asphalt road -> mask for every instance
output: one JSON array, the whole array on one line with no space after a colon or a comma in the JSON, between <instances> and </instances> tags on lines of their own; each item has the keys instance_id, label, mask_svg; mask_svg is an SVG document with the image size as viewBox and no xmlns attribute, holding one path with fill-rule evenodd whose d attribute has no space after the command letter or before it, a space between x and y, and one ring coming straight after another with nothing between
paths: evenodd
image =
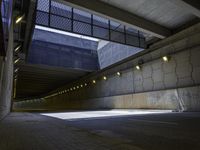
<instances>
[{"instance_id":1,"label":"asphalt road","mask_svg":"<svg viewBox=\"0 0 200 150\"><path fill-rule=\"evenodd\" d=\"M0 121L0 150L79 150L200 150L200 113L174 113L154 111L132 110L114 110L110 111L82 111L78 112L44 113L10 113L7 117Z\"/></svg>"}]
</instances>

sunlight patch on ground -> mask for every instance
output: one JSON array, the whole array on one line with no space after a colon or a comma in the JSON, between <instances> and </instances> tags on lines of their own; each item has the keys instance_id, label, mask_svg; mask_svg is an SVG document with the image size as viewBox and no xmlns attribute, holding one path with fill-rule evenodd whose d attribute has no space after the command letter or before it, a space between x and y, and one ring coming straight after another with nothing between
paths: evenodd
<instances>
[{"instance_id":1,"label":"sunlight patch on ground","mask_svg":"<svg viewBox=\"0 0 200 150\"><path fill-rule=\"evenodd\" d=\"M110 117L124 116L139 115L152 114L169 113L173 111L171 110L119 110L113 109L115 110L110 110L92 111L83 111L65 112L47 113L41 113L41 115L48 116L48 117L52 117L60 119L68 120L81 119L101 118Z\"/></svg>"}]
</instances>

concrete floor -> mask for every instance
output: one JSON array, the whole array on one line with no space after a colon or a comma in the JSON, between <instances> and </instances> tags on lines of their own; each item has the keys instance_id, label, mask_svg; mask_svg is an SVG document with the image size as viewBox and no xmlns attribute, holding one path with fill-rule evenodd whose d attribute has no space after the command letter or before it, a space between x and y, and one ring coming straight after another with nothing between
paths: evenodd
<instances>
[{"instance_id":1,"label":"concrete floor","mask_svg":"<svg viewBox=\"0 0 200 150\"><path fill-rule=\"evenodd\" d=\"M74 112L62 113L12 113L0 122L0 150L67 150L141 150L200 150L200 113L174 113L154 111L140 111L140 112L133 110L113 110L111 111Z\"/></svg>"}]
</instances>

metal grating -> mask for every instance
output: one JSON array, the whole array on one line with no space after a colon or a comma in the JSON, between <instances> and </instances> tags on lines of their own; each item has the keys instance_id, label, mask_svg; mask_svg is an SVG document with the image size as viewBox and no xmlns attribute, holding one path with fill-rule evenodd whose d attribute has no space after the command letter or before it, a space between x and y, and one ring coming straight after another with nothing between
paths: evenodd
<instances>
[{"instance_id":1,"label":"metal grating","mask_svg":"<svg viewBox=\"0 0 200 150\"><path fill-rule=\"evenodd\" d=\"M93 26L93 36L101 39L108 40L109 40L109 30L106 28L99 27L97 26Z\"/></svg>"},{"instance_id":2,"label":"metal grating","mask_svg":"<svg viewBox=\"0 0 200 150\"><path fill-rule=\"evenodd\" d=\"M118 42L126 44L125 43L125 34L121 32L113 31L111 31L111 40L115 42Z\"/></svg>"},{"instance_id":3,"label":"metal grating","mask_svg":"<svg viewBox=\"0 0 200 150\"><path fill-rule=\"evenodd\" d=\"M38 0L37 10L39 10L45 12L49 12L49 6L50 8L49 1L50 0Z\"/></svg>"},{"instance_id":4,"label":"metal grating","mask_svg":"<svg viewBox=\"0 0 200 150\"><path fill-rule=\"evenodd\" d=\"M77 33L91 36L91 24L87 24L82 22L77 21L73 21L73 31Z\"/></svg>"},{"instance_id":5,"label":"metal grating","mask_svg":"<svg viewBox=\"0 0 200 150\"><path fill-rule=\"evenodd\" d=\"M50 26L54 28L63 30L67 31L71 31L71 21L72 23L71 19L65 18L60 16L52 15L51 14L50 21Z\"/></svg>"},{"instance_id":6,"label":"metal grating","mask_svg":"<svg viewBox=\"0 0 200 150\"><path fill-rule=\"evenodd\" d=\"M38 0L37 9L36 24L44 26L58 29L74 33L79 33L77 34L85 35L101 39L115 42L119 43L133 46L143 48L145 47L145 39L143 35L138 31L127 27L121 24L111 20L95 15L89 13L60 3L56 2L53 0Z\"/></svg>"},{"instance_id":7,"label":"metal grating","mask_svg":"<svg viewBox=\"0 0 200 150\"><path fill-rule=\"evenodd\" d=\"M49 15L46 13L41 11L37 11L36 16L37 16L36 19L36 24L45 25L43 26L48 26L49 24Z\"/></svg>"},{"instance_id":8,"label":"metal grating","mask_svg":"<svg viewBox=\"0 0 200 150\"><path fill-rule=\"evenodd\" d=\"M106 28L108 29L109 27L109 20L95 15L93 15L93 25L94 25Z\"/></svg>"},{"instance_id":9,"label":"metal grating","mask_svg":"<svg viewBox=\"0 0 200 150\"><path fill-rule=\"evenodd\" d=\"M51 9L50 7L51 14L53 14L61 16L68 18L72 18L72 7L67 6L63 4L61 4L57 2L52 1L51 4Z\"/></svg>"},{"instance_id":10,"label":"metal grating","mask_svg":"<svg viewBox=\"0 0 200 150\"><path fill-rule=\"evenodd\" d=\"M78 21L91 24L91 20L92 22L91 18L91 14L77 9L73 9L73 19Z\"/></svg>"}]
</instances>

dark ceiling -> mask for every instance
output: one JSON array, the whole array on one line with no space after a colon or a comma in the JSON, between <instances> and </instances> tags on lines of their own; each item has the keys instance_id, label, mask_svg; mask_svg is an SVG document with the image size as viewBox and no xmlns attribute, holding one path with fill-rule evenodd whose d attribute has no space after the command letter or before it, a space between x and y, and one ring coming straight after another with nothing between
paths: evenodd
<instances>
[{"instance_id":1,"label":"dark ceiling","mask_svg":"<svg viewBox=\"0 0 200 150\"><path fill-rule=\"evenodd\" d=\"M37 97L57 88L64 85L70 81L71 81L80 77L87 74L89 72L85 72L82 70L69 69L63 68L53 67L38 65L21 64L18 72L18 76L17 85L16 100L24 99L33 97Z\"/></svg>"}]
</instances>

